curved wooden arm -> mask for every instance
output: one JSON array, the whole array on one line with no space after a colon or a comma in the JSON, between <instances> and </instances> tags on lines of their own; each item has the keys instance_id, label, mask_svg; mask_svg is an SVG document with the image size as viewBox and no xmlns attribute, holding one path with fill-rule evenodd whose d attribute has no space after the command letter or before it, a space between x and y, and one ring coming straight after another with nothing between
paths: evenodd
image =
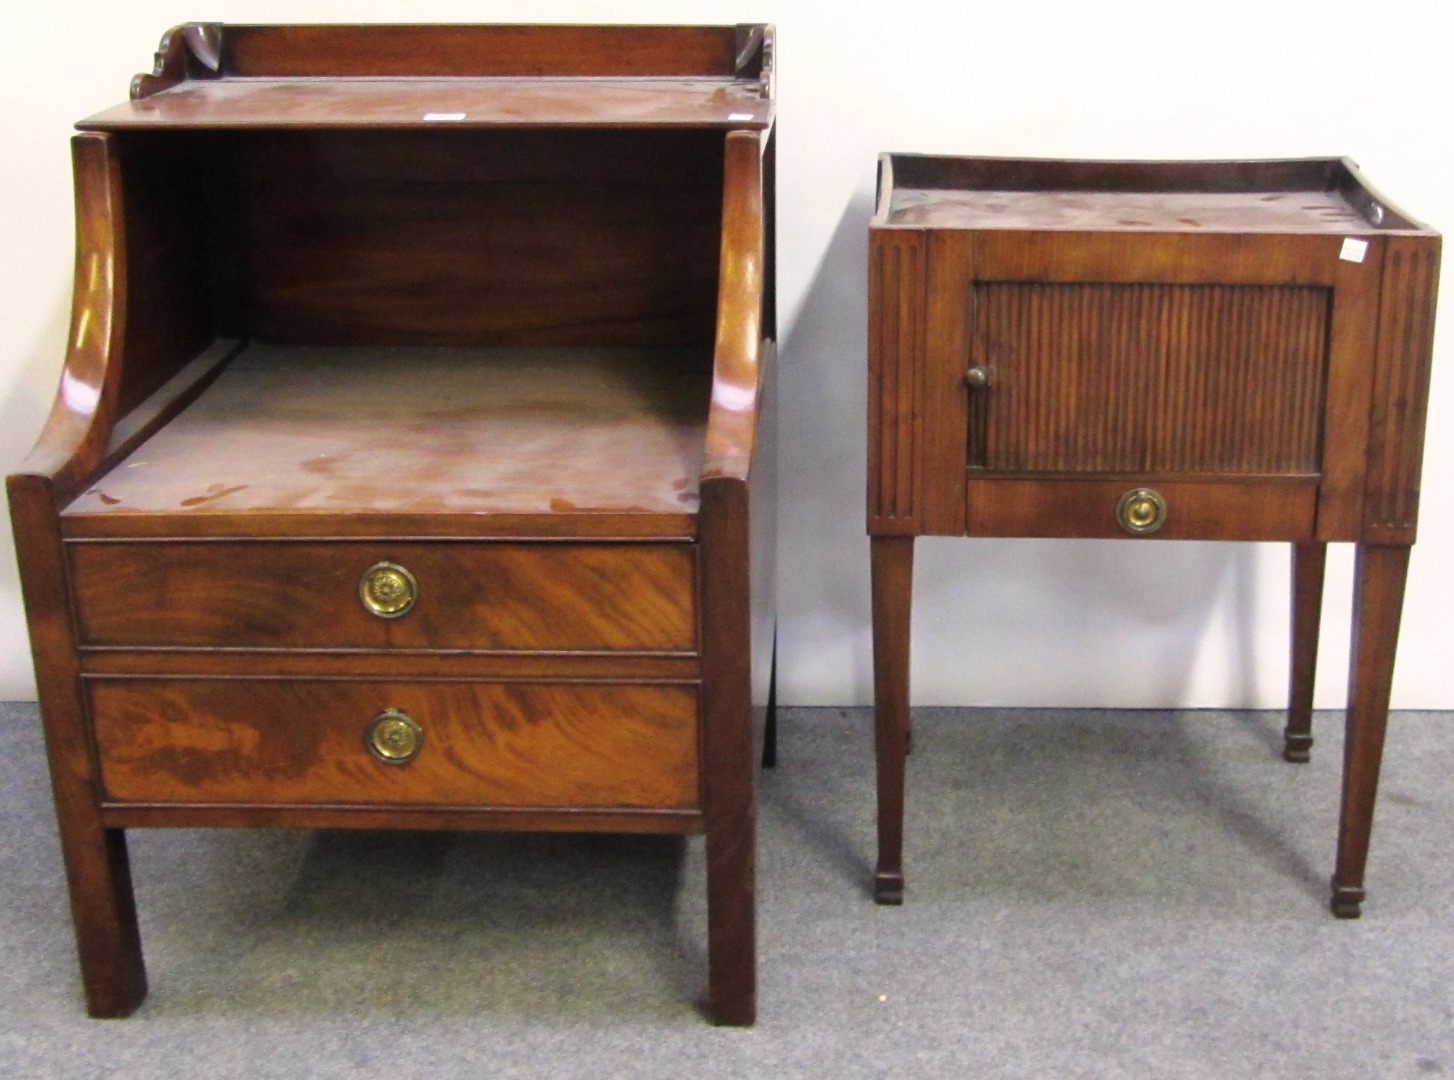
<instances>
[{"instance_id":1,"label":"curved wooden arm","mask_svg":"<svg viewBox=\"0 0 1454 1080\"><path fill-rule=\"evenodd\" d=\"M67 354L57 395L42 434L17 472L51 478L57 501L66 501L103 459L114 420L115 378L107 376L121 350L124 331L126 279L123 248L124 224L119 163L109 135L83 132L71 140L75 180L76 246L75 279Z\"/></svg>"},{"instance_id":2,"label":"curved wooden arm","mask_svg":"<svg viewBox=\"0 0 1454 1080\"><path fill-rule=\"evenodd\" d=\"M761 399L764 259L762 163L762 136L759 132L734 131L727 134L717 317L711 401L708 418L702 481L718 477L747 478L751 463Z\"/></svg>"},{"instance_id":3,"label":"curved wooden arm","mask_svg":"<svg viewBox=\"0 0 1454 1080\"><path fill-rule=\"evenodd\" d=\"M222 23L189 23L173 27L164 34L156 51L153 72L135 75L130 86L130 99L138 100L171 88L200 72L214 75L221 71Z\"/></svg>"}]
</instances>

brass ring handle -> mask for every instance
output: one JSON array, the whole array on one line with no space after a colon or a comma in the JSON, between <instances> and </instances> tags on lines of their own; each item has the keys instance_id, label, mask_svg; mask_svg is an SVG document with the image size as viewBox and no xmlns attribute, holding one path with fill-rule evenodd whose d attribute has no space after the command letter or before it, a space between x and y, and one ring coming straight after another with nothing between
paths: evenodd
<instances>
[{"instance_id":1,"label":"brass ring handle","mask_svg":"<svg viewBox=\"0 0 1454 1080\"><path fill-rule=\"evenodd\" d=\"M371 720L366 732L365 743L369 751L382 762L400 765L407 763L417 756L423 744L423 730L408 714L396 709L386 709Z\"/></svg>"},{"instance_id":2,"label":"brass ring handle","mask_svg":"<svg viewBox=\"0 0 1454 1080\"><path fill-rule=\"evenodd\" d=\"M359 582L359 597L365 609L375 616L388 619L397 618L407 613L415 603L418 593L417 581L407 569L392 562L382 561L367 569Z\"/></svg>"},{"instance_id":3,"label":"brass ring handle","mask_svg":"<svg viewBox=\"0 0 1454 1080\"><path fill-rule=\"evenodd\" d=\"M1165 499L1152 488L1141 487L1130 490L1121 496L1116 508L1117 521L1125 531L1134 535L1148 535L1156 532L1164 525L1167 515L1167 505Z\"/></svg>"}]
</instances>

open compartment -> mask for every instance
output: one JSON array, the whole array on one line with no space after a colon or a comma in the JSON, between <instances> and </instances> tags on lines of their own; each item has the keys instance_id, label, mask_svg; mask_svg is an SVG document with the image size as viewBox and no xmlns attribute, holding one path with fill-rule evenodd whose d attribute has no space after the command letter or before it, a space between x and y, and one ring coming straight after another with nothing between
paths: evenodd
<instances>
[{"instance_id":1,"label":"open compartment","mask_svg":"<svg viewBox=\"0 0 1454 1080\"><path fill-rule=\"evenodd\" d=\"M212 358L200 397L66 509L70 527L150 513L178 518L234 512L445 512L511 515L570 512L666 515L661 531L689 536L703 458L716 329L724 176L724 134L719 130L486 129L366 132L277 129L242 131L121 131L96 148L118 164L129 270L127 367L118 410L124 417L202 353Z\"/></svg>"}]
</instances>

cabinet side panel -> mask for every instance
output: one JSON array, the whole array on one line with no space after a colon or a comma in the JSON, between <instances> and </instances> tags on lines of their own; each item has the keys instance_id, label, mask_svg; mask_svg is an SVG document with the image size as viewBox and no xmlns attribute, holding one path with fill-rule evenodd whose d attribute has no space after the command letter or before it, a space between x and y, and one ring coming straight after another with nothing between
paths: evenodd
<instances>
[{"instance_id":1,"label":"cabinet side panel","mask_svg":"<svg viewBox=\"0 0 1454 1080\"><path fill-rule=\"evenodd\" d=\"M925 284L923 354L921 386L923 427L920 534L963 535L965 528L965 473L968 451L969 393L965 378L971 359L971 329L976 318L971 284L978 276L978 257L981 234L965 231L939 231L930 233Z\"/></svg>"},{"instance_id":2,"label":"cabinet side panel","mask_svg":"<svg viewBox=\"0 0 1454 1080\"><path fill-rule=\"evenodd\" d=\"M1424 426L1426 418L1440 246L1438 240L1425 237L1391 237L1386 251L1371 413L1364 523L1365 538L1379 543L1411 543L1414 538L1418 507Z\"/></svg>"},{"instance_id":3,"label":"cabinet side panel","mask_svg":"<svg viewBox=\"0 0 1454 1080\"><path fill-rule=\"evenodd\" d=\"M873 231L870 238L869 372L868 389L868 530L874 534L914 534L918 524L919 506L918 491L922 428L921 379L925 339L923 313L925 268L924 241L920 232Z\"/></svg>"},{"instance_id":4,"label":"cabinet side panel","mask_svg":"<svg viewBox=\"0 0 1454 1080\"><path fill-rule=\"evenodd\" d=\"M119 136L128 279L123 378L117 403L118 415L123 415L157 389L197 355L214 336L207 226L208 185L215 177L204 159L216 141L190 133L130 133Z\"/></svg>"},{"instance_id":5,"label":"cabinet side panel","mask_svg":"<svg viewBox=\"0 0 1454 1080\"><path fill-rule=\"evenodd\" d=\"M1370 238L1367 256L1362 263L1340 258L1331 248L1326 257L1335 264L1327 366L1327 400L1323 416L1322 469L1317 512L1317 539L1324 541L1344 542L1357 540L1361 533L1370 412L1385 239Z\"/></svg>"}]
</instances>

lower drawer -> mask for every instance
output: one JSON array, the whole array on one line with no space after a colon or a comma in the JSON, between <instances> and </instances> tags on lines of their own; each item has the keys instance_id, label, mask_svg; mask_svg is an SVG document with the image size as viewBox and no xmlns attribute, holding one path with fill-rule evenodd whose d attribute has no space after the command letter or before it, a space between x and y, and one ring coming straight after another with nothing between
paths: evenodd
<instances>
[{"instance_id":1,"label":"lower drawer","mask_svg":"<svg viewBox=\"0 0 1454 1080\"><path fill-rule=\"evenodd\" d=\"M967 535L993 537L1122 538L1142 535L1158 539L1201 539L1290 542L1313 539L1315 525L1317 485L1315 480L1239 482L1120 479L1028 479L971 477L967 483ZM1149 491L1160 503L1159 510L1143 493Z\"/></svg>"},{"instance_id":2,"label":"lower drawer","mask_svg":"<svg viewBox=\"0 0 1454 1080\"><path fill-rule=\"evenodd\" d=\"M87 683L105 795L112 802L175 803L451 805L477 807L689 808L699 806L697 693L695 686L312 680L160 678L88 679Z\"/></svg>"}]
</instances>

